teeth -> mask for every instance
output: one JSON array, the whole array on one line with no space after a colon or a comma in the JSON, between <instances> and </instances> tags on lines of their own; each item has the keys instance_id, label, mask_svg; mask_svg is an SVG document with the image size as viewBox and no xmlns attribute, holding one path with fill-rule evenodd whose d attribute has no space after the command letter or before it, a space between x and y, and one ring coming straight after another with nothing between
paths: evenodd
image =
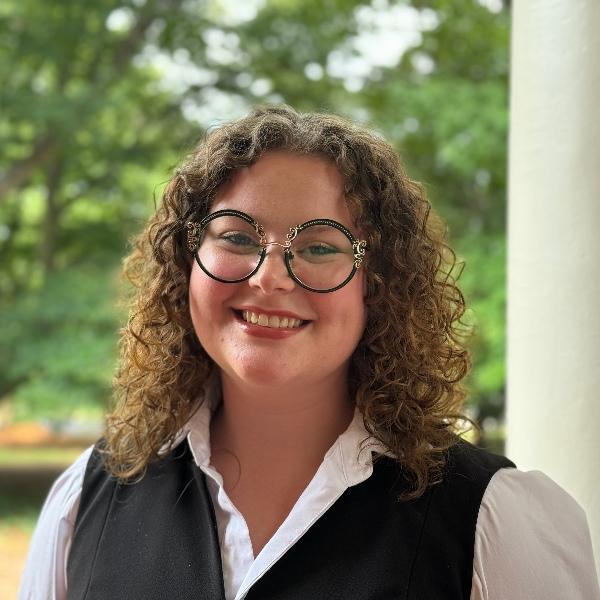
<instances>
[{"instance_id":1,"label":"teeth","mask_svg":"<svg viewBox=\"0 0 600 600\"><path fill-rule=\"evenodd\" d=\"M243 320L250 323L272 328L295 328L299 327L302 321L299 319L275 316L277 315L268 316L264 314L258 314L251 311L244 310L242 313Z\"/></svg>"}]
</instances>

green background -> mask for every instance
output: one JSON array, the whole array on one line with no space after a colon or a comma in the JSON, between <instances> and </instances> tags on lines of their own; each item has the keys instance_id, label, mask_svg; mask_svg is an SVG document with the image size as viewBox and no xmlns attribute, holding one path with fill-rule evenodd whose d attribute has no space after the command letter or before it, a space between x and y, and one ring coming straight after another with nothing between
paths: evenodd
<instances>
[{"instance_id":1,"label":"green background","mask_svg":"<svg viewBox=\"0 0 600 600\"><path fill-rule=\"evenodd\" d=\"M0 6L0 264L0 424L39 418L57 431L99 420L109 401L119 327L125 316L116 301L121 290L118 274L131 235L142 227L176 164L208 128L245 113L252 104L283 101L301 110L333 111L368 125L395 145L413 178L424 181L433 204L449 223L451 242L466 265L461 280L470 308L468 318L477 331L471 343L475 362L469 381L469 413L484 426L483 445L501 448L505 380L505 325L506 175L509 9L492 0L387 1L309 0L222 1L178 0L51 2L44 0L4 0Z\"/></svg>"}]
</instances>

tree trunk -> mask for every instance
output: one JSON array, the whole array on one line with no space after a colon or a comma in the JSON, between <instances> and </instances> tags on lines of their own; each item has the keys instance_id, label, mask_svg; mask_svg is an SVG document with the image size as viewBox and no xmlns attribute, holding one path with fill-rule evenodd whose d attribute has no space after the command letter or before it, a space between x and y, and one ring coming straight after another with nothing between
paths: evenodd
<instances>
[{"instance_id":1,"label":"tree trunk","mask_svg":"<svg viewBox=\"0 0 600 600\"><path fill-rule=\"evenodd\" d=\"M35 143L29 156L13 164L4 172L0 174L0 202L6 200L11 191L25 186L28 182L36 168L44 165L52 156L56 149L54 141L49 135L41 138Z\"/></svg>"},{"instance_id":2,"label":"tree trunk","mask_svg":"<svg viewBox=\"0 0 600 600\"><path fill-rule=\"evenodd\" d=\"M55 259L57 247L57 233L59 225L62 207L58 197L64 169L64 159L60 156L48 166L47 173L47 177L46 210L43 225L42 237L40 247L40 259L45 277L55 269Z\"/></svg>"}]
</instances>

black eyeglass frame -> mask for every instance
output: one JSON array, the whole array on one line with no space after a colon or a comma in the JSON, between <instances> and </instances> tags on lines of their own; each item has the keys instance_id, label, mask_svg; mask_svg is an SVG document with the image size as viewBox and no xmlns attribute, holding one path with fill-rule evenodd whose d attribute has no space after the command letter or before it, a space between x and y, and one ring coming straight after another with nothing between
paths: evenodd
<instances>
[{"instance_id":1,"label":"black eyeglass frame","mask_svg":"<svg viewBox=\"0 0 600 600\"><path fill-rule=\"evenodd\" d=\"M288 274L292 280L306 290L318 293L328 293L336 291L345 286L352 279L362 263L368 248L366 240L358 240L342 223L329 219L314 219L290 228L284 243L276 242L268 242L264 228L250 216L244 212L232 209L223 209L210 214L203 218L200 222L190 221L186 223L188 249L193 254L198 265L206 275L217 281L224 283L239 283L245 281L255 275L263 263L266 256L267 246L276 245L284 248L284 260ZM352 270L346 279L335 287L321 290L313 288L307 285L295 275L291 266L293 255L291 248L292 242L300 232L313 225L328 225L335 228L345 235L352 244L354 260ZM210 273L202 263L198 255L198 250L202 232L211 221L222 216L234 216L242 219L253 226L259 237L259 242L262 248L259 254L259 260L253 271L242 278L234 280L225 280Z\"/></svg>"}]
</instances>

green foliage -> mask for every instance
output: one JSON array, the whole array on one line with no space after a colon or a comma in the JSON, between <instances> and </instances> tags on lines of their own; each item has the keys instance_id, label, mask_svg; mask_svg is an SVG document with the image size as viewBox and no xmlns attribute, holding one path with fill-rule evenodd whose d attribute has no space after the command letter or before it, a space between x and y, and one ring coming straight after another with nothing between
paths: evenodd
<instances>
[{"instance_id":1,"label":"green foliage","mask_svg":"<svg viewBox=\"0 0 600 600\"><path fill-rule=\"evenodd\" d=\"M71 416L82 417L98 416L106 405L110 394L110 383L114 365L117 328L117 314L112 307L116 290L111 273L92 267L81 267L54 274L40 289L23 294L16 305L4 306L0 318L0 328L3 332L0 348L0 362L4 366L0 382L3 388L11 390L14 416L17 420L38 417L56 420Z\"/></svg>"},{"instance_id":2,"label":"green foliage","mask_svg":"<svg viewBox=\"0 0 600 600\"><path fill-rule=\"evenodd\" d=\"M504 259L508 46L509 13L506 9L494 14L475 0L326 0L265 0L240 4L214 0L90 0L83 3L6 0L0 9L0 77L2 81L0 121L0 365L0 399L9 400L16 415L65 416L81 411L100 411L109 396L119 318L114 309L114 274L127 248L127 240L153 208L152 201L174 166L207 127L245 111L250 104L281 100L303 110L330 110L364 122L379 131L399 148L411 176L425 182L435 207L449 223L452 238L467 266L462 280L477 323L471 402L481 417L500 415L504 385Z\"/></svg>"},{"instance_id":3,"label":"green foliage","mask_svg":"<svg viewBox=\"0 0 600 600\"><path fill-rule=\"evenodd\" d=\"M473 327L473 337L471 344L476 364L469 378L469 387L471 394L471 405L480 417L501 417L505 377L505 330L506 294L505 290L506 242L504 236L484 236L480 234L469 236L461 240L459 250L462 255L468 254L469 259L460 281L469 307L468 321Z\"/></svg>"}]
</instances>

